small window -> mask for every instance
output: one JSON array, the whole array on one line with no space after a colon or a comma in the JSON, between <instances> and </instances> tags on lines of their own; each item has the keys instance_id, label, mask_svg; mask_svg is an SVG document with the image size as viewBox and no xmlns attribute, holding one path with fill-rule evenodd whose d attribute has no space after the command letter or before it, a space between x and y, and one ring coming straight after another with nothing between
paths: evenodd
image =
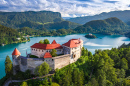
<instances>
[{"instance_id":1,"label":"small window","mask_svg":"<svg viewBox=\"0 0 130 86\"><path fill-rule=\"evenodd\" d=\"M52 60L53 62L53 59Z\"/></svg>"},{"instance_id":2,"label":"small window","mask_svg":"<svg viewBox=\"0 0 130 86\"><path fill-rule=\"evenodd\" d=\"M42 51L43 53L43 50Z\"/></svg>"},{"instance_id":3,"label":"small window","mask_svg":"<svg viewBox=\"0 0 130 86\"><path fill-rule=\"evenodd\" d=\"M40 53L40 48L39 51Z\"/></svg>"},{"instance_id":4,"label":"small window","mask_svg":"<svg viewBox=\"0 0 130 86\"><path fill-rule=\"evenodd\" d=\"M33 50L33 49L32 48L32 50Z\"/></svg>"},{"instance_id":5,"label":"small window","mask_svg":"<svg viewBox=\"0 0 130 86\"><path fill-rule=\"evenodd\" d=\"M37 52L37 49L36 50Z\"/></svg>"},{"instance_id":6,"label":"small window","mask_svg":"<svg viewBox=\"0 0 130 86\"><path fill-rule=\"evenodd\" d=\"M34 50L35 52L35 49Z\"/></svg>"}]
</instances>

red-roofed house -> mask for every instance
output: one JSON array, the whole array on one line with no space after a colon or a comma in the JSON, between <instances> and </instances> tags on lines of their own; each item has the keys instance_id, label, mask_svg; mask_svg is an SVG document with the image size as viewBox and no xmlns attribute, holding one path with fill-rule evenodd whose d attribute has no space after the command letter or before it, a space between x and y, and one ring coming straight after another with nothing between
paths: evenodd
<instances>
[{"instance_id":1,"label":"red-roofed house","mask_svg":"<svg viewBox=\"0 0 130 86\"><path fill-rule=\"evenodd\" d=\"M40 57L38 58L45 56L43 55L47 52L51 52L53 50L51 49L56 49L58 55L61 54L63 54L63 48L60 44L56 43L55 39L52 43L53 44L45 44L35 43L35 44L31 46L31 55L34 55Z\"/></svg>"},{"instance_id":2,"label":"red-roofed house","mask_svg":"<svg viewBox=\"0 0 130 86\"><path fill-rule=\"evenodd\" d=\"M72 55L71 58L77 60L81 55L81 50L83 46L83 40L79 39L73 39L69 40L66 44L65 42L62 46L64 50L64 54L71 54Z\"/></svg>"},{"instance_id":3,"label":"red-roofed house","mask_svg":"<svg viewBox=\"0 0 130 86\"><path fill-rule=\"evenodd\" d=\"M44 56L44 58L52 58L52 55L48 52L46 52Z\"/></svg>"}]
</instances>

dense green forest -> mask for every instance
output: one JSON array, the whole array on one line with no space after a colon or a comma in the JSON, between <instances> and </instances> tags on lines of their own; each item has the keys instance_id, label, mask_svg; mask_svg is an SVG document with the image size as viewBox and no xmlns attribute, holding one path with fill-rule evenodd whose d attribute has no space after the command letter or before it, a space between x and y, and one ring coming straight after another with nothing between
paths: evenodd
<instances>
[{"instance_id":1,"label":"dense green forest","mask_svg":"<svg viewBox=\"0 0 130 86\"><path fill-rule=\"evenodd\" d=\"M28 27L24 27L20 29L18 29L18 32L20 32L22 36L23 35L27 36L25 35L36 36L60 36L70 34L77 33L72 29L64 29L52 30L48 30L44 28L36 30L37 29L32 29Z\"/></svg>"},{"instance_id":2,"label":"dense green forest","mask_svg":"<svg viewBox=\"0 0 130 86\"><path fill-rule=\"evenodd\" d=\"M68 21L61 21L63 22L58 22L45 24L44 25L43 27L47 29L64 29L62 28L67 29L73 29L77 27L78 26L80 26L80 24L75 23Z\"/></svg>"},{"instance_id":3,"label":"dense green forest","mask_svg":"<svg viewBox=\"0 0 130 86\"><path fill-rule=\"evenodd\" d=\"M5 44L9 44L13 43L22 42L26 41L26 38L25 38L21 36L20 36L19 32L14 29L6 27L2 25L0 25L0 45ZM16 38L21 38L19 40Z\"/></svg>"},{"instance_id":4,"label":"dense green forest","mask_svg":"<svg viewBox=\"0 0 130 86\"><path fill-rule=\"evenodd\" d=\"M103 13L92 16L89 16L79 17L67 19L69 21L81 24L86 24L84 23L89 22L93 20L101 20L106 19L112 17L116 17L126 23L129 22L130 24L129 19L130 21L130 10L126 10L124 11L115 11L107 12L103 12Z\"/></svg>"},{"instance_id":5,"label":"dense green forest","mask_svg":"<svg viewBox=\"0 0 130 86\"><path fill-rule=\"evenodd\" d=\"M28 27L34 29L38 29L45 28L49 30L56 29L63 29L61 28L68 29L73 29L80 25L80 24L75 23L68 21L52 22L45 23L43 24L44 23L39 23L28 21L27 21L23 23L18 26L19 28Z\"/></svg>"},{"instance_id":6,"label":"dense green forest","mask_svg":"<svg viewBox=\"0 0 130 86\"><path fill-rule=\"evenodd\" d=\"M107 34L111 35L112 34L123 34L129 31L130 31L130 29L128 25L127 25L123 22L117 18L115 17L111 17L113 18L109 18L104 20L97 20L91 21L87 23L76 28L75 29L76 32L81 33L94 33Z\"/></svg>"},{"instance_id":7,"label":"dense green forest","mask_svg":"<svg viewBox=\"0 0 130 86\"><path fill-rule=\"evenodd\" d=\"M59 70L56 70L56 72L54 76L54 81L61 85L62 86L84 86L82 85L89 86L130 86L130 47L126 46L122 47L124 48L113 48L110 50L96 50L94 55L86 49L83 48L82 53L82 55L78 61L63 68Z\"/></svg>"},{"instance_id":8,"label":"dense green forest","mask_svg":"<svg viewBox=\"0 0 130 86\"><path fill-rule=\"evenodd\" d=\"M50 29L60 29L64 28L65 29L70 29L75 28L80 24L69 22L71 21L66 21L61 18L61 14L57 12L45 11L36 11L38 12L32 11L29 11L25 12L0 12L0 24L5 26L10 27L15 29L19 28L28 27L34 29L39 29L43 28Z\"/></svg>"}]
</instances>

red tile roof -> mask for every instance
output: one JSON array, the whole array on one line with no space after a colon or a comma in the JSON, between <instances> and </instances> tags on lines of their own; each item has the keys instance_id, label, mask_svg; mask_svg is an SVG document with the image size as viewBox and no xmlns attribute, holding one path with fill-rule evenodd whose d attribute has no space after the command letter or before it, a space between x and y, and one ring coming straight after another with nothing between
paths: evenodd
<instances>
[{"instance_id":1,"label":"red tile roof","mask_svg":"<svg viewBox=\"0 0 130 86\"><path fill-rule=\"evenodd\" d=\"M17 50L19 49L15 48L12 54L13 55L21 55L21 53Z\"/></svg>"},{"instance_id":2,"label":"red tile roof","mask_svg":"<svg viewBox=\"0 0 130 86\"><path fill-rule=\"evenodd\" d=\"M43 49L47 50L45 49L62 49L63 47L59 44L45 44L35 43L35 44L30 47L32 48Z\"/></svg>"},{"instance_id":3,"label":"red tile roof","mask_svg":"<svg viewBox=\"0 0 130 86\"><path fill-rule=\"evenodd\" d=\"M52 55L48 52L46 52L44 56L44 58L52 58Z\"/></svg>"},{"instance_id":4,"label":"red tile roof","mask_svg":"<svg viewBox=\"0 0 130 86\"><path fill-rule=\"evenodd\" d=\"M81 44L80 43L79 39L72 39L67 42L68 43L63 44L63 45L71 48L76 47L77 47Z\"/></svg>"},{"instance_id":5,"label":"red tile roof","mask_svg":"<svg viewBox=\"0 0 130 86\"><path fill-rule=\"evenodd\" d=\"M57 44L55 40L52 40L54 41L50 44Z\"/></svg>"}]
</instances>

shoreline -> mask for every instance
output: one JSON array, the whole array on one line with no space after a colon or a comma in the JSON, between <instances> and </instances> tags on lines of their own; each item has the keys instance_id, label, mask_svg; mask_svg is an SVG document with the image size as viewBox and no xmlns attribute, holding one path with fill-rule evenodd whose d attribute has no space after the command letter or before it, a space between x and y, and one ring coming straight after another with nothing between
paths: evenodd
<instances>
[{"instance_id":1,"label":"shoreline","mask_svg":"<svg viewBox=\"0 0 130 86\"><path fill-rule=\"evenodd\" d=\"M24 36L22 37L27 37L31 38L36 37L58 37L61 36L59 37L64 36L77 34L84 34L84 35L89 33L74 33L72 34L63 35L55 36ZM91 33L96 35L97 34L110 36L114 35L118 36L118 35L126 37L130 39L130 38L124 35L118 34L113 34L109 35L111 34L107 34L95 33ZM14 44L22 43L29 42L28 39L27 41L18 42L14 42L10 44ZM4 44L4 46L9 45L9 44ZM0 45L1 47L2 45L3 44ZM98 38L98 37L97 36L97 38Z\"/></svg>"}]
</instances>

